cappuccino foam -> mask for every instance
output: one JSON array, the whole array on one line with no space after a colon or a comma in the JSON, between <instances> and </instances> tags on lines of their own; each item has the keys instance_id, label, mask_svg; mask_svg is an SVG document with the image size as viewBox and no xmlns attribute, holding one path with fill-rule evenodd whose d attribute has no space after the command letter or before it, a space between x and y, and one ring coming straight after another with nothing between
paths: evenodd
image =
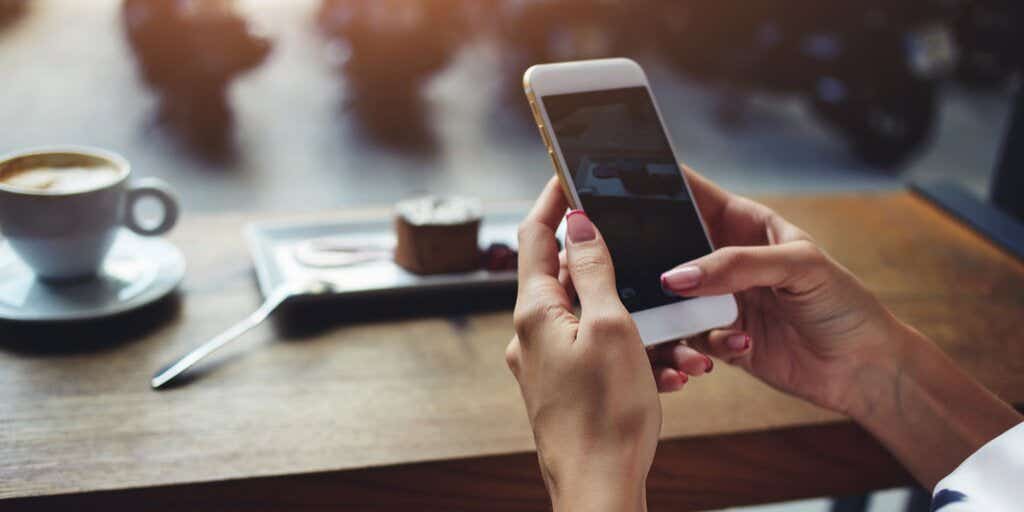
<instances>
[{"instance_id":1,"label":"cappuccino foam","mask_svg":"<svg viewBox=\"0 0 1024 512\"><path fill-rule=\"evenodd\" d=\"M87 191L101 188L109 185L117 181L121 175L120 171L115 167L107 165L96 165L92 166L41 166L22 169L8 173L0 178L0 183L15 188L31 192L62 193L71 193Z\"/></svg>"}]
</instances>

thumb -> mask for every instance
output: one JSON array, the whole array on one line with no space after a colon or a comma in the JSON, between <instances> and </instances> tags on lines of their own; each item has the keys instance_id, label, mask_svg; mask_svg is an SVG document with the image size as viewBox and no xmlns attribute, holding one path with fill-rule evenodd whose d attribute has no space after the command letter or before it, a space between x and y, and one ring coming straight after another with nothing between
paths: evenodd
<instances>
[{"instance_id":1,"label":"thumb","mask_svg":"<svg viewBox=\"0 0 1024 512\"><path fill-rule=\"evenodd\" d=\"M755 287L768 287L781 289L794 294L802 294L820 286L827 278L827 271L830 261L823 251L808 240L798 240L777 245L761 246L736 246L721 248L708 255L665 272L661 278L663 288L681 295L699 296L735 293Z\"/></svg>"},{"instance_id":2,"label":"thumb","mask_svg":"<svg viewBox=\"0 0 1024 512\"><path fill-rule=\"evenodd\" d=\"M566 216L566 262L570 277L580 302L584 315L603 312L619 311L623 309L616 287L614 270L611 257L603 238L596 227L582 210L573 210Z\"/></svg>"}]
</instances>

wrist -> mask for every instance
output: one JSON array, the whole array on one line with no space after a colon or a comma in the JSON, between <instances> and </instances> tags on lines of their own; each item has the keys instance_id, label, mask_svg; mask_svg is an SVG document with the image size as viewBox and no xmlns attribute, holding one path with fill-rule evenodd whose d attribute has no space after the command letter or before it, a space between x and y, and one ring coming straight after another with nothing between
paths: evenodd
<instances>
[{"instance_id":1,"label":"wrist","mask_svg":"<svg viewBox=\"0 0 1024 512\"><path fill-rule=\"evenodd\" d=\"M869 344L871 348L862 353L853 363L848 373L849 381L845 383L846 392L841 402L832 407L836 411L845 414L860 423L884 414L884 410L896 397L899 380L907 377L907 364L913 357L927 353L931 343L912 328L892 316L878 335L879 339L873 341Z\"/></svg>"},{"instance_id":2,"label":"wrist","mask_svg":"<svg viewBox=\"0 0 1024 512\"><path fill-rule=\"evenodd\" d=\"M984 444L1020 421L1020 415L964 372L935 344L910 326L897 322L890 339L893 349L883 357L867 360L850 384L852 399L846 413L883 443L911 472L926 487L931 487Z\"/></svg>"},{"instance_id":3,"label":"wrist","mask_svg":"<svg viewBox=\"0 0 1024 512\"><path fill-rule=\"evenodd\" d=\"M572 458L584 464L571 466L561 465L550 466L542 464L542 471L556 512L584 510L589 511L646 511L646 478L648 467L635 467L618 457L606 457L592 452L589 456Z\"/></svg>"},{"instance_id":4,"label":"wrist","mask_svg":"<svg viewBox=\"0 0 1024 512\"><path fill-rule=\"evenodd\" d=\"M559 512L581 510L592 511L646 511L646 480L652 464L657 440L657 432L653 431L640 439L630 436L598 439L582 433L573 439L577 442L562 442L554 445L543 442L538 443L538 452L541 469L554 509Z\"/></svg>"},{"instance_id":5,"label":"wrist","mask_svg":"<svg viewBox=\"0 0 1024 512\"><path fill-rule=\"evenodd\" d=\"M611 511L647 512L645 480L636 481L620 475L616 478L597 478L582 476L571 479L565 479L554 485L549 485L554 512L596 511L594 512Z\"/></svg>"}]
</instances>

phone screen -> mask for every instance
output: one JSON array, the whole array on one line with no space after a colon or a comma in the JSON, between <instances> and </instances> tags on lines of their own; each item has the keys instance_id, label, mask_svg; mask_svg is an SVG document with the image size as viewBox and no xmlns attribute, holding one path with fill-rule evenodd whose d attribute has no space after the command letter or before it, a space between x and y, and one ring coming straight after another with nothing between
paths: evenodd
<instances>
[{"instance_id":1,"label":"phone screen","mask_svg":"<svg viewBox=\"0 0 1024 512\"><path fill-rule=\"evenodd\" d=\"M687 189L647 88L642 86L580 93L549 95L541 98L570 173L582 207L604 236L615 266L618 291L622 302L631 313L685 300L661 289L660 275L673 267L712 252L694 203Z\"/></svg>"}]
</instances>

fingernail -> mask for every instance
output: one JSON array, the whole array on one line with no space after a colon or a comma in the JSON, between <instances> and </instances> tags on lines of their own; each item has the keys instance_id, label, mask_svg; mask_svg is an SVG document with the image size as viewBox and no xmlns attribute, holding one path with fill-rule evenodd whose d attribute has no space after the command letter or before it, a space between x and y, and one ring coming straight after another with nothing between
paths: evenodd
<instances>
[{"instance_id":1,"label":"fingernail","mask_svg":"<svg viewBox=\"0 0 1024 512\"><path fill-rule=\"evenodd\" d=\"M596 239L596 230L593 224L587 216L582 210L572 210L566 215L567 225L566 233L571 243L577 243L590 241Z\"/></svg>"},{"instance_id":2,"label":"fingernail","mask_svg":"<svg viewBox=\"0 0 1024 512\"><path fill-rule=\"evenodd\" d=\"M747 350L750 347L751 341L749 336L745 334L736 334L729 336L726 340L726 345L730 350L738 352Z\"/></svg>"},{"instance_id":3,"label":"fingernail","mask_svg":"<svg viewBox=\"0 0 1024 512\"><path fill-rule=\"evenodd\" d=\"M689 378L689 376L685 373L681 371L678 371L679 377L680 375L681 383L680 388L688 382Z\"/></svg>"},{"instance_id":4,"label":"fingernail","mask_svg":"<svg viewBox=\"0 0 1024 512\"><path fill-rule=\"evenodd\" d=\"M702 276L702 272L700 268L695 266L685 266L665 272L661 276L661 285L665 290L674 291L679 291L693 288L699 284Z\"/></svg>"},{"instance_id":5,"label":"fingernail","mask_svg":"<svg viewBox=\"0 0 1024 512\"><path fill-rule=\"evenodd\" d=\"M705 373L711 373L713 369L714 366L713 361L710 357L705 356L705 357L706 366Z\"/></svg>"}]
</instances>

